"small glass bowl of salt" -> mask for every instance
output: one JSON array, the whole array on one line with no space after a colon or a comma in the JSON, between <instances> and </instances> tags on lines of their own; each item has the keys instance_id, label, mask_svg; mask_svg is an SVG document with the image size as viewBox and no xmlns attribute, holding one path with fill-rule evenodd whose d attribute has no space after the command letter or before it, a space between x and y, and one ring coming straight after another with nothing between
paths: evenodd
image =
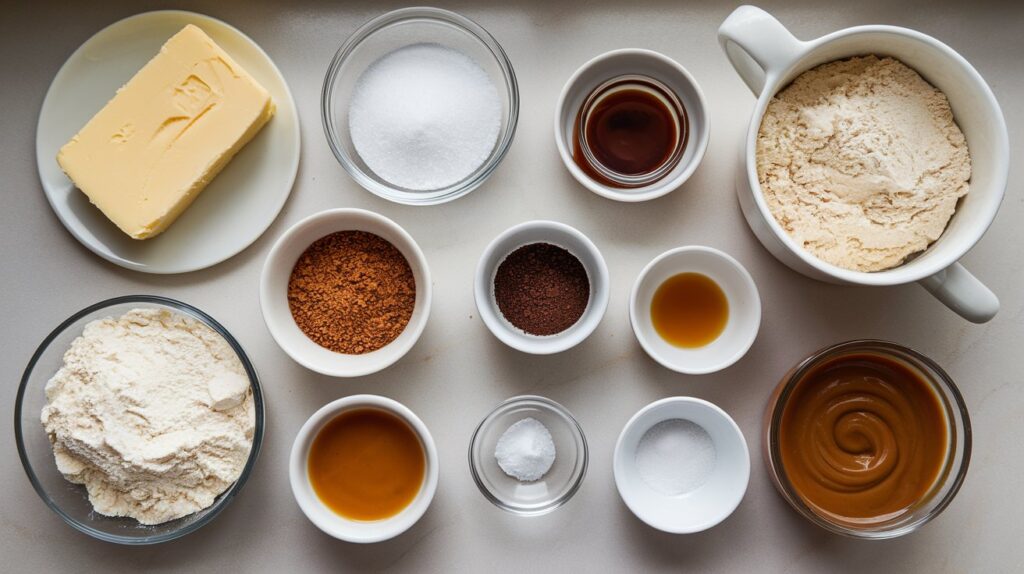
<instances>
[{"instance_id":1,"label":"small glass bowl of salt","mask_svg":"<svg viewBox=\"0 0 1024 574\"><path fill-rule=\"evenodd\" d=\"M570 412L558 403L540 396L524 395L511 398L498 405L478 426L470 442L469 459L471 474L484 497L501 509L523 516L535 516L550 512L566 503L581 486L588 464L588 448L582 429Z\"/></svg>"},{"instance_id":2,"label":"small glass bowl of salt","mask_svg":"<svg viewBox=\"0 0 1024 574\"><path fill-rule=\"evenodd\" d=\"M407 205L431 205L453 200L479 187L495 170L510 148L520 111L518 88L512 65L500 45L484 28L457 13L435 8L415 7L391 11L364 24L342 45L328 68L322 92L322 118L327 140L338 161L358 184L380 197Z\"/></svg>"}]
</instances>

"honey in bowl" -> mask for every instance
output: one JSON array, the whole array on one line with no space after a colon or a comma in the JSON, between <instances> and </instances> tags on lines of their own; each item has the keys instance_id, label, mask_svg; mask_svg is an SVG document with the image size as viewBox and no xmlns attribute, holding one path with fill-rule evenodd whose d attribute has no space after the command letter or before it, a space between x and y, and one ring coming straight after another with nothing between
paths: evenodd
<instances>
[{"instance_id":1,"label":"honey in bowl","mask_svg":"<svg viewBox=\"0 0 1024 574\"><path fill-rule=\"evenodd\" d=\"M402 419L387 411L374 408L360 408L341 413L326 424L314 438L308 455L307 472L313 489L323 504L339 515L352 520L365 521L383 520L398 514L416 499L424 481L426 458L423 446L414 429Z\"/></svg>"},{"instance_id":2,"label":"honey in bowl","mask_svg":"<svg viewBox=\"0 0 1024 574\"><path fill-rule=\"evenodd\" d=\"M792 487L808 506L834 520L854 525L866 526L897 519L925 501L936 485L946 462L949 443L946 412L938 395L923 377L900 361L869 353L840 356L817 365L795 384L782 410L778 437L782 467Z\"/></svg>"},{"instance_id":3,"label":"honey in bowl","mask_svg":"<svg viewBox=\"0 0 1024 574\"><path fill-rule=\"evenodd\" d=\"M665 280L656 290L652 299L650 312L653 326L662 339L675 346L685 348L696 348L704 346L716 340L723 332L728 322L729 312L729 305L727 297L719 285L709 277L700 273L688 272L674 275Z\"/></svg>"}]
</instances>

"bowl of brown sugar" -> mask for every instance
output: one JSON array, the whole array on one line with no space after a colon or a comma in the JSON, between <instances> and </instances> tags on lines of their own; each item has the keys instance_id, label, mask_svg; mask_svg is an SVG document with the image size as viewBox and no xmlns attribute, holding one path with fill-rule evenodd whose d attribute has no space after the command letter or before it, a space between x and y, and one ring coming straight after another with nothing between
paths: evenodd
<instances>
[{"instance_id":1,"label":"bowl of brown sugar","mask_svg":"<svg viewBox=\"0 0 1024 574\"><path fill-rule=\"evenodd\" d=\"M261 276L260 295L262 313L269 331L281 348L297 362L312 370L329 376L352 377L374 373L394 363L407 353L422 333L429 315L431 292L429 269L423 253L410 235L392 220L372 212L358 209L332 209L315 214L295 224L279 238L268 256Z\"/></svg>"},{"instance_id":2,"label":"bowl of brown sugar","mask_svg":"<svg viewBox=\"0 0 1024 574\"><path fill-rule=\"evenodd\" d=\"M609 296L609 280L607 266L599 250L583 233L567 225L551 221L529 221L510 228L494 239L484 252L477 267L474 292L479 315L488 328L501 342L521 351L534 354L551 354L566 350L581 342L595 330L606 310Z\"/></svg>"}]
</instances>

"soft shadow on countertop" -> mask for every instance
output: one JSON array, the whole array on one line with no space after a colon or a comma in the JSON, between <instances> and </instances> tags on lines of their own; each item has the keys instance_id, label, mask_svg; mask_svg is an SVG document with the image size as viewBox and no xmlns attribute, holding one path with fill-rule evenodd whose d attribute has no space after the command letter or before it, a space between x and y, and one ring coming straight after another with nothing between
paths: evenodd
<instances>
[{"instance_id":1,"label":"soft shadow on countertop","mask_svg":"<svg viewBox=\"0 0 1024 574\"><path fill-rule=\"evenodd\" d=\"M664 533L648 526L633 515L625 504L618 500L616 519L621 522L619 530L637 550L666 571L700 572L713 570L729 563L732 556L746 548L766 544L791 544L795 541L799 547L785 549L786 555L792 557L786 566L787 572L805 569L841 573L903 571L915 562L915 557L935 550L925 537L912 535L894 540L880 541L851 539L828 533L804 520L773 492L765 504L751 504L749 491L747 498L732 515L719 525L704 532L686 535ZM790 537L778 538L777 533L797 530L801 535L797 538ZM763 481L751 488L773 488ZM827 563L827 570L820 569Z\"/></svg>"},{"instance_id":2,"label":"soft shadow on countertop","mask_svg":"<svg viewBox=\"0 0 1024 574\"><path fill-rule=\"evenodd\" d=\"M308 567L315 565L322 567L329 565L336 571L381 571L394 568L420 544L443 529L445 525L440 519L438 508L430 508L420 520L404 533L393 539L373 544L358 544L336 540L321 532L307 521L304 526L303 538L308 542L306 549L310 556Z\"/></svg>"}]
</instances>

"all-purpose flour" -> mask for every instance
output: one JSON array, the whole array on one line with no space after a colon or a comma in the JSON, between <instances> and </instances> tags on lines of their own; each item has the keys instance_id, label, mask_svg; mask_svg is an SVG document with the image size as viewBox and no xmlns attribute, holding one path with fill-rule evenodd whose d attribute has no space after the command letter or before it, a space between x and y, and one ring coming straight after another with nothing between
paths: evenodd
<instances>
[{"instance_id":1,"label":"all-purpose flour","mask_svg":"<svg viewBox=\"0 0 1024 574\"><path fill-rule=\"evenodd\" d=\"M828 63L803 73L769 103L757 139L757 173L771 213L795 241L818 257L837 266L860 271L877 271L895 267L939 238L953 214L959 199L968 192L972 163L964 135L955 122L947 97L905 64L893 59L868 56Z\"/></svg>"},{"instance_id":2,"label":"all-purpose flour","mask_svg":"<svg viewBox=\"0 0 1024 574\"><path fill-rule=\"evenodd\" d=\"M194 513L207 507L238 478L251 450L255 420L253 399L243 367L228 342L200 321L164 310L135 308L118 318L106 318L90 322L64 355L64 365L46 385L47 403L40 417L53 446L57 467L69 481L85 485L94 510L104 515L131 517L146 525L158 524Z\"/></svg>"}]
</instances>

